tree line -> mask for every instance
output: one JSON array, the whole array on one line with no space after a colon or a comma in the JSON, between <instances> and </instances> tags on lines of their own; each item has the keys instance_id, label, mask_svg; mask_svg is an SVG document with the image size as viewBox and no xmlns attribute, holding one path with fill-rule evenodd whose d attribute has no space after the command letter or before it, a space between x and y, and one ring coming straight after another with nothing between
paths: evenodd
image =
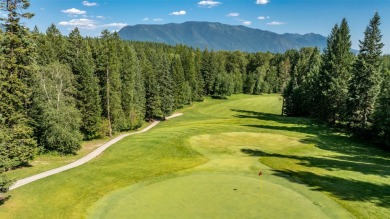
<instances>
[{"instance_id":1,"label":"tree line","mask_svg":"<svg viewBox=\"0 0 390 219\"><path fill-rule=\"evenodd\" d=\"M364 32L364 39L359 42L360 51L356 57L351 51L351 38L347 20L343 19L340 24L335 25L327 39L327 46L321 55L317 49L306 48L295 54L293 58L298 60L291 69L290 79L286 88L283 92L284 101L283 108L283 113L289 116L300 116L313 117L330 125L340 127L351 133L389 147L390 141L390 55L382 55L382 49L384 45L381 41L380 16L376 12Z\"/></svg>"},{"instance_id":2,"label":"tree line","mask_svg":"<svg viewBox=\"0 0 390 219\"><path fill-rule=\"evenodd\" d=\"M39 153L53 152L61 154L74 154L80 149L82 141L110 136L118 132L137 129L146 121L163 119L175 110L210 96L217 98L224 98L237 93L255 94L270 93L284 93L283 113L289 116L312 116L332 124L348 123L353 130L363 130L377 136L384 143L389 144L389 57L381 55L380 32L378 28L380 17L376 14L365 35L376 35L377 39L365 39L361 43L361 51L357 57L350 52L351 45L348 26L346 20L334 27L328 39L328 46L323 53L316 48L303 48L299 50L290 50L282 54L200 50L182 45L172 46L156 43L122 41L117 34L104 30L99 38L82 37L77 27L67 36L63 35L53 23L43 34L37 27L31 30L21 24L19 20L33 17L32 13L20 13L29 8L29 1L7 0L0 7L8 13L8 17L2 19L5 30L0 33L0 173L28 164ZM12 182L0 174L0 192L6 192ZM372 86L367 92L355 84L363 87ZM361 98L361 94L367 94L365 101ZM366 107L365 114L361 114L362 107ZM376 24L371 24L376 19Z\"/></svg>"}]
</instances>

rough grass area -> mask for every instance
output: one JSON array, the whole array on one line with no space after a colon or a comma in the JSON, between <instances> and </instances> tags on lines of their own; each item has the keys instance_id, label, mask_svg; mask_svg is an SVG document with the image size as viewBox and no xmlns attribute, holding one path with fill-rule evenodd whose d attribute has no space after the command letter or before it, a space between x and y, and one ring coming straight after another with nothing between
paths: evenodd
<instances>
[{"instance_id":1,"label":"rough grass area","mask_svg":"<svg viewBox=\"0 0 390 219\"><path fill-rule=\"evenodd\" d=\"M96 159L83 166L43 179L11 191L9 200L0 207L0 218L118 218L171 218L175 216L183 218L201 218L212 216L226 218L262 217L271 218L347 218L351 217L364 218L386 218L390 213L390 154L358 142L344 135L317 124L308 119L280 117L281 99L278 95L253 96L245 95L236 95L226 100L216 100L208 99L183 110L183 116L161 123L149 132L129 137L114 145ZM262 175L258 176L260 170Z\"/></svg>"},{"instance_id":2,"label":"rough grass area","mask_svg":"<svg viewBox=\"0 0 390 219\"><path fill-rule=\"evenodd\" d=\"M31 163L27 166L10 171L4 173L9 179L17 180L21 179L53 169L66 165L75 161L81 158L90 153L100 146L112 139L123 133L117 133L110 138L106 137L102 139L98 139L89 141L82 142L81 148L76 155L69 155L63 156L57 153L50 153L38 155ZM150 124L146 123L140 128L140 130L148 126Z\"/></svg>"}]
</instances>

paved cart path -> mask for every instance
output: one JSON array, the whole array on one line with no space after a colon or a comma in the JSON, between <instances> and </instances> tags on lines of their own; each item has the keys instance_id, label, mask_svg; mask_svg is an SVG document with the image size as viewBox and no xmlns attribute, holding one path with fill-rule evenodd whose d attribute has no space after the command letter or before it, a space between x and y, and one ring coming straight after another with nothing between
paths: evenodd
<instances>
[{"instance_id":1,"label":"paved cart path","mask_svg":"<svg viewBox=\"0 0 390 219\"><path fill-rule=\"evenodd\" d=\"M124 138L128 136L142 133L146 132L156 126L161 121L156 121L151 124L142 130L137 132L123 134L109 141L98 148L89 154L76 161L61 167L50 170L39 174L35 175L19 180L13 185L9 189L12 190L27 184L46 177L65 171L79 166L84 164L93 159L99 155L105 150L112 145L116 143ZM169 119L183 115L182 113L177 113L170 116L165 119Z\"/></svg>"}]
</instances>

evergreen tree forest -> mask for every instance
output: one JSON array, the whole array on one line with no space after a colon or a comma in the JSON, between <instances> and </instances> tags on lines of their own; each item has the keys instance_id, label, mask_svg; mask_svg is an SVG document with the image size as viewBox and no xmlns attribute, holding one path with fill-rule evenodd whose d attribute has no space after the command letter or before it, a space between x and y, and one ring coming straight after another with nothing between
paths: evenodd
<instances>
[{"instance_id":1,"label":"evergreen tree forest","mask_svg":"<svg viewBox=\"0 0 390 219\"><path fill-rule=\"evenodd\" d=\"M118 132L137 129L146 121L163 119L174 111L194 102L203 100L205 96L224 99L233 94L243 93L256 95L266 93L279 93L283 95L283 114L290 116L311 116L332 125L344 125L353 133L364 133L379 143L390 147L390 57L383 55L381 50L380 17L376 14L368 25L357 56L351 53L351 43L348 25L345 19L333 28L328 38L328 47L323 51L313 47L287 51L283 54L199 50L182 45L170 46L164 44L122 41L117 34L104 30L99 38L82 37L77 27L67 36L62 35L53 23L47 30L29 29L21 24L21 20L31 18L33 14L19 12L28 10L29 0L6 0L0 6L9 16L1 19L5 29L0 33L0 173L28 164L38 153L55 152L61 154L73 154L79 150L82 141L110 136ZM6 192L12 182L0 175L0 192Z\"/></svg>"}]
</instances>

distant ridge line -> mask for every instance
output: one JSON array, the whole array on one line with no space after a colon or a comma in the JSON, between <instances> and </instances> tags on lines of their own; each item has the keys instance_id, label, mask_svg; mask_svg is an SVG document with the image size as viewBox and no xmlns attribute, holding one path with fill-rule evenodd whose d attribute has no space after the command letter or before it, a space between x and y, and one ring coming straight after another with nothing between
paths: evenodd
<instances>
[{"instance_id":1,"label":"distant ridge line","mask_svg":"<svg viewBox=\"0 0 390 219\"><path fill-rule=\"evenodd\" d=\"M203 49L207 48L211 50L220 51L218 50L253 52L265 52L282 53L290 49L299 49L303 47L317 47L322 51L326 46L326 37L319 34L312 33L302 34L290 33L278 34L267 30L255 29L240 25L229 25L215 22L188 21L183 23L153 24L140 24L123 27L118 33L121 38L125 40L163 43L171 45L183 44L191 47Z\"/></svg>"}]
</instances>

